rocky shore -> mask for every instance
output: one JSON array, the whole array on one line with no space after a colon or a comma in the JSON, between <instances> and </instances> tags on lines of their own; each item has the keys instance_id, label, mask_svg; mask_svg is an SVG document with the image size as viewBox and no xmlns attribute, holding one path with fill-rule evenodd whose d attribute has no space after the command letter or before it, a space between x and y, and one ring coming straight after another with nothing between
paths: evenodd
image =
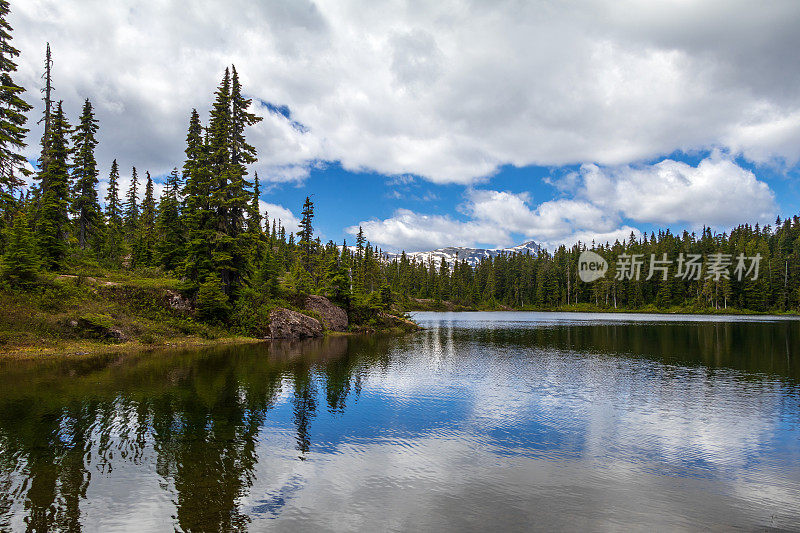
<instances>
[{"instance_id":1,"label":"rocky shore","mask_svg":"<svg viewBox=\"0 0 800 533\"><path fill-rule=\"evenodd\" d=\"M321 337L327 332L334 332L341 333L349 331L349 322L347 312L323 296L315 295L310 295L305 298L304 308L309 314L284 308L275 308L270 313L269 339L299 339ZM380 330L405 330L409 331L418 329L418 325L407 319L386 313L380 312L378 316L379 323L374 326L359 327L356 332L363 333L370 333Z\"/></svg>"}]
</instances>

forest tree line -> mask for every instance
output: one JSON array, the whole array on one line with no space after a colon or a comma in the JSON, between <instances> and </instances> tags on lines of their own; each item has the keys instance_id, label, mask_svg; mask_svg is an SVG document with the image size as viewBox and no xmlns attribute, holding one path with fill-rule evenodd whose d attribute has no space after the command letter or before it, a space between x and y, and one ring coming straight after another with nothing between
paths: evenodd
<instances>
[{"instance_id":1,"label":"forest tree line","mask_svg":"<svg viewBox=\"0 0 800 533\"><path fill-rule=\"evenodd\" d=\"M606 244L562 246L553 252L511 253L483 259L475 267L462 260L449 263L413 260L404 253L391 258L369 243L360 229L353 246L323 243L314 234L315 205L306 197L298 232L289 231L280 221L259 212L260 180L248 170L257 160L257 150L247 142L247 129L262 119L253 112L235 67L226 69L214 94L210 114L205 124L196 109L189 114L184 161L163 179L163 191L157 199L151 172L133 167L128 190L120 190L120 169L116 160L110 165L106 195L99 197L99 166L95 158L99 126L91 100L87 99L72 123L63 102L53 99L51 50L47 46L43 71L43 128L39 156L33 171L23 154L27 140L27 113L33 108L25 99L25 89L13 81L18 52L11 44L8 1L0 0L0 276L5 284L25 290L37 285L43 273L77 271L87 264L117 270L157 269L181 280L181 291L194 301L200 319L221 322L261 321L276 300L312 293L323 294L347 307L354 317L364 319L392 306L415 308L422 300L488 308L504 307L549 309L583 304L605 309L732 308L758 311L797 310L800 303L800 218L777 220L774 226L742 225L727 233L701 232L676 235L667 230ZM755 280L666 278L617 279L612 275L588 284L577 278L578 255L589 247L613 263L622 254L660 255L738 253L761 256L761 275ZM24 177L32 177L33 186L25 187Z\"/></svg>"}]
</instances>

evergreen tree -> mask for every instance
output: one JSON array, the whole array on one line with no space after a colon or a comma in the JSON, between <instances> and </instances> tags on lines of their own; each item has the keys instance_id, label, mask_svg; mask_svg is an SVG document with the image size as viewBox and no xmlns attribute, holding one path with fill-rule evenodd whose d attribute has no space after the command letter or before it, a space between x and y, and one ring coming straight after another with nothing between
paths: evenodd
<instances>
[{"instance_id":1,"label":"evergreen tree","mask_svg":"<svg viewBox=\"0 0 800 533\"><path fill-rule=\"evenodd\" d=\"M103 255L104 260L114 265L118 265L127 248L124 241L123 228L122 208L119 195L119 170L117 160L114 159L110 170L108 187L105 202L106 235L104 240Z\"/></svg>"},{"instance_id":2,"label":"evergreen tree","mask_svg":"<svg viewBox=\"0 0 800 533\"><path fill-rule=\"evenodd\" d=\"M6 229L8 233L7 239L8 245L4 254L0 259L0 278L13 284L24 285L35 281L40 267L35 241L30 228L29 218L25 213L15 215L12 227Z\"/></svg>"},{"instance_id":3,"label":"evergreen tree","mask_svg":"<svg viewBox=\"0 0 800 533\"><path fill-rule=\"evenodd\" d=\"M119 227L122 225L122 209L119 194L119 171L117 161L118 160L114 159L111 168L109 176L109 182L107 192L105 199L106 203L105 210L108 225Z\"/></svg>"},{"instance_id":4,"label":"evergreen tree","mask_svg":"<svg viewBox=\"0 0 800 533\"><path fill-rule=\"evenodd\" d=\"M255 161L255 149L245 141L244 132L246 127L258 122L260 118L247 111L251 101L242 96L241 89L235 68L231 79L230 70L226 69L223 79L216 92L216 97L212 109L208 132L208 160L209 170L216 179L216 184L211 189L210 207L213 215L215 233L212 244L212 257L216 270L219 274L226 294L234 297L249 269L250 254L248 248L249 238L245 233L245 215L251 201L246 175L246 165Z\"/></svg>"},{"instance_id":5,"label":"evergreen tree","mask_svg":"<svg viewBox=\"0 0 800 533\"><path fill-rule=\"evenodd\" d=\"M221 279L216 273L211 273L199 287L196 300L196 307L199 318L209 322L220 322L225 320L230 312L230 304L229 299L223 290Z\"/></svg>"},{"instance_id":6,"label":"evergreen tree","mask_svg":"<svg viewBox=\"0 0 800 533\"><path fill-rule=\"evenodd\" d=\"M128 191L126 195L126 201L124 205L124 224L127 232L130 236L134 234L139 221L138 183L138 174L135 165L132 169L131 183Z\"/></svg>"},{"instance_id":7,"label":"evergreen tree","mask_svg":"<svg viewBox=\"0 0 800 533\"><path fill-rule=\"evenodd\" d=\"M156 209L156 202L154 194L154 184L150 173L146 171L146 178L145 193L141 208L140 222L138 225L138 235L136 236L133 261L134 266L147 266L152 265L154 261L154 257Z\"/></svg>"},{"instance_id":8,"label":"evergreen tree","mask_svg":"<svg viewBox=\"0 0 800 533\"><path fill-rule=\"evenodd\" d=\"M254 175L253 190L248 217L247 225L249 233L261 235L262 231L262 217L260 213L260 208L259 204L260 196L260 186L257 171Z\"/></svg>"},{"instance_id":9,"label":"evergreen tree","mask_svg":"<svg viewBox=\"0 0 800 533\"><path fill-rule=\"evenodd\" d=\"M156 227L158 238L156 245L156 254L159 264L166 270L171 271L179 266L183 252L183 235L181 229L178 194L179 188L179 175L176 167L166 180L164 191L158 206L158 214L156 222Z\"/></svg>"},{"instance_id":10,"label":"evergreen tree","mask_svg":"<svg viewBox=\"0 0 800 533\"><path fill-rule=\"evenodd\" d=\"M234 227L237 223L231 215L232 200L229 186L231 169L230 150L231 128L230 87L230 71L226 68L223 78L216 92L207 134L208 168L214 182L210 189L210 208L214 233L212 239L212 249L211 256L215 270L219 275L226 295L230 296L233 289L234 266L233 262L236 243Z\"/></svg>"},{"instance_id":11,"label":"evergreen tree","mask_svg":"<svg viewBox=\"0 0 800 533\"><path fill-rule=\"evenodd\" d=\"M97 237L102 224L100 207L97 194L98 172L94 151L98 143L95 137L98 127L90 102L87 98L84 104L83 111L73 137L74 151L74 161L72 167L75 183L72 206L72 211L75 216L75 221L80 249L85 249L89 240Z\"/></svg>"},{"instance_id":12,"label":"evergreen tree","mask_svg":"<svg viewBox=\"0 0 800 533\"><path fill-rule=\"evenodd\" d=\"M314 205L307 196L301 212L302 216L299 226L301 227L298 233L299 240L298 244L300 248L301 260L303 266L307 272L311 272L311 264L313 248L313 229Z\"/></svg>"},{"instance_id":13,"label":"evergreen tree","mask_svg":"<svg viewBox=\"0 0 800 533\"><path fill-rule=\"evenodd\" d=\"M59 102L53 118L50 141L48 145L48 163L42 173L42 182L45 186L42 192L41 214L38 227L39 243L45 266L51 269L57 269L67 251L67 242L69 194L68 150L67 139L70 131L70 127L64 115L62 102Z\"/></svg>"},{"instance_id":14,"label":"evergreen tree","mask_svg":"<svg viewBox=\"0 0 800 533\"><path fill-rule=\"evenodd\" d=\"M23 88L15 83L11 75L18 69L14 59L19 55L19 51L11 44L11 33L12 29L8 21L10 9L8 0L0 0L0 195L11 194L10 189L21 184L20 175L29 175L27 160L21 152L26 147L25 136L28 130L25 126L27 118L24 114L32 108L22 97Z\"/></svg>"},{"instance_id":15,"label":"evergreen tree","mask_svg":"<svg viewBox=\"0 0 800 533\"><path fill-rule=\"evenodd\" d=\"M49 42L46 44L45 65L43 77L45 81L45 84L41 91L44 95L42 99L44 103L44 114L38 123L43 123L43 134L40 142L41 148L41 156L39 162L40 169L44 169L47 165L48 161L48 151L52 121L52 68L53 64ZM45 184L41 181L39 186L43 189Z\"/></svg>"},{"instance_id":16,"label":"evergreen tree","mask_svg":"<svg viewBox=\"0 0 800 533\"><path fill-rule=\"evenodd\" d=\"M192 110L186 141L186 159L183 167L184 185L184 207L182 211L183 225L186 229L186 241L183 262L180 268L182 276L185 280L184 288L190 293L194 293L207 276L215 270L211 259L213 238L216 233L214 225L214 214L211 209L210 200L212 185L212 176L208 166L208 151L203 135L203 130L197 110Z\"/></svg>"}]
</instances>

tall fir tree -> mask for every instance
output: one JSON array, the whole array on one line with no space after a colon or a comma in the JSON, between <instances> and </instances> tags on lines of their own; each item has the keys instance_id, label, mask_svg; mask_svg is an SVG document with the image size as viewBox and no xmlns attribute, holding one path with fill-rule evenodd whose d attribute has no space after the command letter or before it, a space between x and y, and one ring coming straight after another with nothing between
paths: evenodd
<instances>
[{"instance_id":1,"label":"tall fir tree","mask_svg":"<svg viewBox=\"0 0 800 533\"><path fill-rule=\"evenodd\" d=\"M254 173L253 187L253 191L248 212L247 227L248 231L254 234L261 234L263 230L262 225L262 216L260 212L260 207L259 203L260 199L260 186L257 172Z\"/></svg>"},{"instance_id":2,"label":"tall fir tree","mask_svg":"<svg viewBox=\"0 0 800 533\"><path fill-rule=\"evenodd\" d=\"M299 222L300 231L298 232L301 262L307 272L311 272L313 247L314 247L313 236L313 228L314 206L309 197L307 195L301 212L302 216L300 223Z\"/></svg>"},{"instance_id":3,"label":"tall fir tree","mask_svg":"<svg viewBox=\"0 0 800 533\"><path fill-rule=\"evenodd\" d=\"M235 293L252 273L254 265L261 255L258 250L259 239L257 235L246 231L248 224L246 217L253 215L252 204L255 193L250 191L251 185L247 180L247 167L257 161L257 150L247 142L245 131L247 127L257 124L263 119L250 111L252 101L244 96L236 67L232 66L230 101L230 138L229 145L231 166L228 177L228 193L230 204L230 224L228 230L234 241L232 252L232 260L231 293Z\"/></svg>"},{"instance_id":4,"label":"tall fir tree","mask_svg":"<svg viewBox=\"0 0 800 533\"><path fill-rule=\"evenodd\" d=\"M73 135L73 153L72 176L75 182L72 204L72 211L75 217L76 231L80 248L85 250L89 242L97 242L102 225L102 216L97 194L98 172L94 152L98 142L95 136L98 130L98 121L95 119L91 103L87 98L84 104L83 110L78 124Z\"/></svg>"},{"instance_id":5,"label":"tall fir tree","mask_svg":"<svg viewBox=\"0 0 800 533\"><path fill-rule=\"evenodd\" d=\"M213 240L212 257L226 294L234 298L249 270L250 252L249 246L250 238L245 233L245 218L251 199L246 178L246 166L255 161L255 149L246 142L244 133L246 127L256 123L261 119L248 111L251 101L242 95L237 73L233 68L233 78L228 68L217 90L208 130L208 142L209 170L216 179L216 186L212 188L210 203L214 219L216 232Z\"/></svg>"},{"instance_id":6,"label":"tall fir tree","mask_svg":"<svg viewBox=\"0 0 800 533\"><path fill-rule=\"evenodd\" d=\"M135 238L135 244L133 262L135 266L151 266L154 262L154 257L156 209L156 202L154 194L154 184L151 176L148 170L146 173L145 192L141 207L141 211L140 220L138 226L138 234Z\"/></svg>"},{"instance_id":7,"label":"tall fir tree","mask_svg":"<svg viewBox=\"0 0 800 533\"><path fill-rule=\"evenodd\" d=\"M109 182L107 192L105 199L106 203L105 212L108 224L120 226L122 222L122 208L119 193L119 170L117 160L114 158L109 175Z\"/></svg>"},{"instance_id":8,"label":"tall fir tree","mask_svg":"<svg viewBox=\"0 0 800 533\"><path fill-rule=\"evenodd\" d=\"M226 68L223 78L215 94L215 100L212 107L208 130L208 169L214 181L210 191L210 207L214 232L212 239L211 257L215 269L219 275L225 294L229 296L233 290L234 264L234 250L237 240L231 235L232 231L230 190L229 186L231 166L230 157L231 121L230 106L230 70Z\"/></svg>"},{"instance_id":9,"label":"tall fir tree","mask_svg":"<svg viewBox=\"0 0 800 533\"><path fill-rule=\"evenodd\" d=\"M27 161L22 152L26 145L25 136L28 130L25 126L27 119L25 113L32 108L22 97L24 88L16 84L12 77L12 73L16 72L17 66L14 60L20 53L11 43L12 37L12 29L8 21L10 11L9 2L5 0L0 0L0 194L11 193L10 189L21 184L20 177L29 174Z\"/></svg>"},{"instance_id":10,"label":"tall fir tree","mask_svg":"<svg viewBox=\"0 0 800 533\"><path fill-rule=\"evenodd\" d=\"M182 223L186 230L186 239L183 263L180 268L181 275L184 279L184 290L193 295L209 274L215 270L211 259L213 238L216 232L210 201L213 179L208 164L208 150L199 116L195 108L191 114L186 140L186 157L183 168L184 185L183 196Z\"/></svg>"},{"instance_id":11,"label":"tall fir tree","mask_svg":"<svg viewBox=\"0 0 800 533\"><path fill-rule=\"evenodd\" d=\"M135 165L132 169L131 183L126 196L126 200L124 206L124 223L126 231L129 236L134 234L139 221L138 180L138 174Z\"/></svg>"},{"instance_id":12,"label":"tall fir tree","mask_svg":"<svg viewBox=\"0 0 800 533\"><path fill-rule=\"evenodd\" d=\"M179 191L180 187L178 171L176 167L172 173L168 176L162 196L158 206L158 213L156 221L156 231L157 239L155 249L157 261L166 271L172 271L178 267L182 259L184 242L179 209Z\"/></svg>"},{"instance_id":13,"label":"tall fir tree","mask_svg":"<svg viewBox=\"0 0 800 533\"><path fill-rule=\"evenodd\" d=\"M46 47L44 70L42 77L44 80L44 85L41 91L43 93L42 100L44 104L43 116L38 122L43 124L43 131L40 143L41 150L40 165L40 169L47 165L47 157L52 120L52 93L54 89L52 85L52 71L53 63L49 41Z\"/></svg>"},{"instance_id":14,"label":"tall fir tree","mask_svg":"<svg viewBox=\"0 0 800 533\"><path fill-rule=\"evenodd\" d=\"M105 199L105 210L106 228L103 251L103 255L105 260L113 265L119 265L127 249L124 238L123 227L122 207L119 194L119 167L116 159L114 159L109 174L109 182L107 192Z\"/></svg>"},{"instance_id":15,"label":"tall fir tree","mask_svg":"<svg viewBox=\"0 0 800 533\"><path fill-rule=\"evenodd\" d=\"M41 211L38 227L39 244L42 254L45 266L51 269L58 269L67 251L67 234L69 223L68 213L69 199L69 150L67 142L67 138L70 132L70 127L64 115L62 102L59 102L52 119L50 140L48 144L48 163L42 173L42 182L45 186L42 192Z\"/></svg>"}]
</instances>

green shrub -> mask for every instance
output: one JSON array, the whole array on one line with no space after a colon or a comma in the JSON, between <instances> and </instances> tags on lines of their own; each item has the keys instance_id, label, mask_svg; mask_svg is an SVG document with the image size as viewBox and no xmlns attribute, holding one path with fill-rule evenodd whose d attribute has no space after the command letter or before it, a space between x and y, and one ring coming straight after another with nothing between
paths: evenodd
<instances>
[{"instance_id":1,"label":"green shrub","mask_svg":"<svg viewBox=\"0 0 800 533\"><path fill-rule=\"evenodd\" d=\"M230 313L230 308L229 299L222 289L221 279L218 275L213 274L199 287L196 302L196 306L198 317L202 320L213 323L224 322Z\"/></svg>"},{"instance_id":2,"label":"green shrub","mask_svg":"<svg viewBox=\"0 0 800 533\"><path fill-rule=\"evenodd\" d=\"M269 313L275 306L266 293L248 288L243 291L234 308L231 317L231 323L234 328L243 333L257 337L266 337L269 333Z\"/></svg>"},{"instance_id":3,"label":"green shrub","mask_svg":"<svg viewBox=\"0 0 800 533\"><path fill-rule=\"evenodd\" d=\"M151 333L145 333L140 336L140 339L141 343L150 345L159 344L160 342L158 338L154 335Z\"/></svg>"}]
</instances>

